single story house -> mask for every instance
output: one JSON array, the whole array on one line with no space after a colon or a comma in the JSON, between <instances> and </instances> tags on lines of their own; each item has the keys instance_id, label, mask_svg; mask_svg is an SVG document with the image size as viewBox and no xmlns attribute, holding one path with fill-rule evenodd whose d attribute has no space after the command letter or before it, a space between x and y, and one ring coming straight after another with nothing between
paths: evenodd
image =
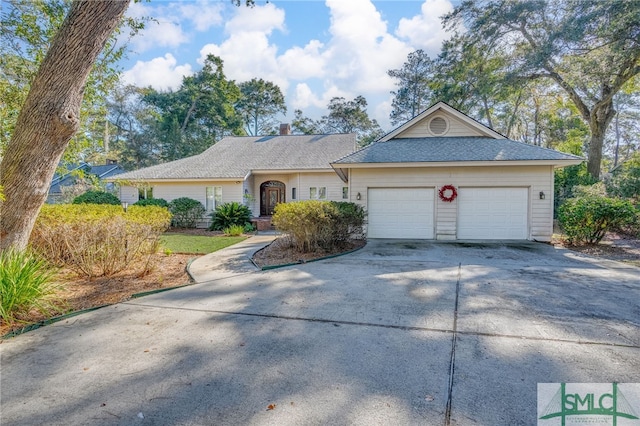
<instances>
[{"instance_id":1,"label":"single story house","mask_svg":"<svg viewBox=\"0 0 640 426\"><path fill-rule=\"evenodd\" d=\"M256 216L270 216L276 204L293 200L321 199L356 202L364 206L368 214L367 234L369 238L403 238L453 240L482 239L551 241L553 225L554 168L579 164L583 158L511 140L440 101L367 147L357 150L354 135L289 135L284 132L277 136L224 138L202 154L120 175L119 179L143 182L153 187L153 196L169 200L184 196L198 199L211 211L220 203L232 201L246 202ZM134 186L121 186L121 199L130 203L137 201L138 191Z\"/></svg>"}]
</instances>

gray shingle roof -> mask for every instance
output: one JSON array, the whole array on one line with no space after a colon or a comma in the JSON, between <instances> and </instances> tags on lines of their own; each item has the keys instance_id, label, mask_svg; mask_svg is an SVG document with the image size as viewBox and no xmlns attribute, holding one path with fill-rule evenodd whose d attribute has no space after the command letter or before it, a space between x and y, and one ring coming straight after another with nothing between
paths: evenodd
<instances>
[{"instance_id":1,"label":"gray shingle roof","mask_svg":"<svg viewBox=\"0 0 640 426\"><path fill-rule=\"evenodd\" d=\"M301 135L246 137L227 137L221 140L199 155L194 156L122 174L117 177L124 180L165 179L244 178L251 170L301 170L330 169L331 161L354 152L356 143L354 134L334 134L332 135Z\"/></svg>"},{"instance_id":2,"label":"gray shingle roof","mask_svg":"<svg viewBox=\"0 0 640 426\"><path fill-rule=\"evenodd\" d=\"M520 161L543 160L557 161L568 160L581 160L580 157L507 139L497 139L482 137L429 137L427 138L402 138L394 139L384 142L377 142L333 162L333 164L380 163L423 162L506 161Z\"/></svg>"}]
</instances>

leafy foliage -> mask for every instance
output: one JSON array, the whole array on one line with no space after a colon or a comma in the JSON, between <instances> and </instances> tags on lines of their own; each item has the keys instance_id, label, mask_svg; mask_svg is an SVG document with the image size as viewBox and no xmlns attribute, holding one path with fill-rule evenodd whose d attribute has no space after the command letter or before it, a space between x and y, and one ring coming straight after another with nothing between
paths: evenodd
<instances>
[{"instance_id":1,"label":"leafy foliage","mask_svg":"<svg viewBox=\"0 0 640 426\"><path fill-rule=\"evenodd\" d=\"M574 188L578 186L583 186L595 184L596 180L588 173L585 162L581 164L562 168L554 170L554 196L555 210L557 214L559 206L569 199L574 197Z\"/></svg>"},{"instance_id":2,"label":"leafy foliage","mask_svg":"<svg viewBox=\"0 0 640 426\"><path fill-rule=\"evenodd\" d=\"M279 87L273 83L260 79L253 78L252 80L245 82L239 84L240 93L240 97L236 105L236 109L242 116L247 133L254 136L269 134L274 133L278 123L274 116L279 113L286 114L287 110L284 97Z\"/></svg>"},{"instance_id":3,"label":"leafy foliage","mask_svg":"<svg viewBox=\"0 0 640 426\"><path fill-rule=\"evenodd\" d=\"M0 97L3 101L0 105L0 117L3 124L0 139L0 157L5 147L4 143L10 140L20 109L24 103L34 77L44 57L70 8L71 2L66 0L30 1L10 0L3 10L0 28L0 70ZM125 55L128 49L127 41L143 28L148 18L129 18L122 20L115 32L110 36L104 49L95 62L84 91L81 113L81 129L72 140L65 154L65 158L70 162L76 162L80 154L84 159L104 156L103 135L107 96L118 80L120 71L118 63ZM128 37L122 35L128 31Z\"/></svg>"},{"instance_id":4,"label":"leafy foliage","mask_svg":"<svg viewBox=\"0 0 640 426\"><path fill-rule=\"evenodd\" d=\"M234 237L242 235L244 231L244 226L240 225L232 225L223 229L223 233L227 236L231 236Z\"/></svg>"},{"instance_id":5,"label":"leafy foliage","mask_svg":"<svg viewBox=\"0 0 640 426\"><path fill-rule=\"evenodd\" d=\"M213 220L210 229L215 230L223 230L232 226L237 225L243 228L248 224L250 224L252 215L251 210L243 204L236 202L231 202L229 203L225 203L219 206L212 214Z\"/></svg>"},{"instance_id":6,"label":"leafy foliage","mask_svg":"<svg viewBox=\"0 0 640 426\"><path fill-rule=\"evenodd\" d=\"M609 193L615 196L626 198L631 198L640 201L640 152L636 152L633 157L614 171L611 178L607 183L607 188Z\"/></svg>"},{"instance_id":7,"label":"leafy foliage","mask_svg":"<svg viewBox=\"0 0 640 426\"><path fill-rule=\"evenodd\" d=\"M169 161L201 153L222 137L233 134L243 134L242 119L233 107L240 97L240 90L234 82L227 79L223 71L223 60L216 56L208 55L201 70L192 76L184 77L180 88L175 91L159 92L150 88L144 90L143 101L154 108L157 120L153 133L157 140L162 141L161 154L162 160Z\"/></svg>"},{"instance_id":8,"label":"leafy foliage","mask_svg":"<svg viewBox=\"0 0 640 426\"><path fill-rule=\"evenodd\" d=\"M407 56L407 60L400 69L389 70L387 74L391 77L396 79L397 90L391 92L394 97L392 104L392 110L390 114L391 122L394 125L408 121L417 115L428 106L431 98L431 91L430 82L433 76L434 68L434 63L424 51L420 49L411 53Z\"/></svg>"},{"instance_id":9,"label":"leafy foliage","mask_svg":"<svg viewBox=\"0 0 640 426\"><path fill-rule=\"evenodd\" d=\"M197 222L202 218L205 212L205 209L201 202L188 197L183 197L172 200L169 204L169 211L173 214L172 225L176 227L192 228L196 226Z\"/></svg>"},{"instance_id":10,"label":"leafy foliage","mask_svg":"<svg viewBox=\"0 0 640 426\"><path fill-rule=\"evenodd\" d=\"M72 204L103 204L120 205L121 203L119 199L113 194L101 191L88 191L83 194L77 197L73 200Z\"/></svg>"},{"instance_id":11,"label":"leafy foliage","mask_svg":"<svg viewBox=\"0 0 640 426\"><path fill-rule=\"evenodd\" d=\"M338 203L329 201L310 200L277 204L271 222L281 231L287 234L293 246L303 252L308 252L318 248L328 249L341 246L346 241L356 238L364 238L363 228L364 220L364 211L361 206L345 202Z\"/></svg>"},{"instance_id":12,"label":"leafy foliage","mask_svg":"<svg viewBox=\"0 0 640 426\"><path fill-rule=\"evenodd\" d=\"M165 208L169 208L169 204L165 199L159 198L151 198L149 199L143 199L138 201L133 205L143 207L147 206L156 206Z\"/></svg>"},{"instance_id":13,"label":"leafy foliage","mask_svg":"<svg viewBox=\"0 0 640 426\"><path fill-rule=\"evenodd\" d=\"M613 97L640 72L640 37L639 2L607 2L574 0L554 1L513 1L491 0L477 1L465 0L444 18L445 27L455 31L464 46L472 46L479 52L508 52L509 57L500 68L508 78L518 81L547 80L563 91L575 106L590 129L590 136L587 168L591 176L598 180L600 173L604 136L614 116Z\"/></svg>"},{"instance_id":14,"label":"leafy foliage","mask_svg":"<svg viewBox=\"0 0 640 426\"><path fill-rule=\"evenodd\" d=\"M65 266L83 275L90 277L111 275L127 268L134 262L147 258L157 251L159 235L167 229L172 215L165 208L152 206L146 207L131 206L126 213L120 206L85 204L77 205L44 205L37 219L30 241L32 248L57 266Z\"/></svg>"},{"instance_id":15,"label":"leafy foliage","mask_svg":"<svg viewBox=\"0 0 640 426\"><path fill-rule=\"evenodd\" d=\"M57 288L53 281L54 273L47 262L30 252L22 252L11 249L0 251L0 319L9 324L19 320L20 316L34 309L46 314L55 309L53 302L49 297Z\"/></svg>"},{"instance_id":16,"label":"leafy foliage","mask_svg":"<svg viewBox=\"0 0 640 426\"><path fill-rule=\"evenodd\" d=\"M566 200L560 207L558 213L558 220L570 243L575 244L585 243L590 244L596 244L601 241L608 231L625 226L635 221L638 213L632 204L627 200L611 198L596 195L588 194Z\"/></svg>"},{"instance_id":17,"label":"leafy foliage","mask_svg":"<svg viewBox=\"0 0 640 426\"><path fill-rule=\"evenodd\" d=\"M378 123L375 119L370 119L366 110L367 102L365 98L361 96L357 96L354 100L348 101L341 97L336 97L332 98L328 106L329 113L317 121L303 116L302 111L298 110L295 111L295 118L292 122L292 127L295 132L304 134L327 133L355 133L357 142L361 146L367 145L382 136L384 133Z\"/></svg>"}]
</instances>

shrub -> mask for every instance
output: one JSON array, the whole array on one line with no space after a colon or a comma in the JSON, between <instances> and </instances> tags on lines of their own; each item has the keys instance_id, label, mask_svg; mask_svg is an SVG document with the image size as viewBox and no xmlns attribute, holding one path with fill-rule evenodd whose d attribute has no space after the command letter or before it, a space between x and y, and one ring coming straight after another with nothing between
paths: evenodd
<instances>
[{"instance_id":1,"label":"shrub","mask_svg":"<svg viewBox=\"0 0 640 426\"><path fill-rule=\"evenodd\" d=\"M240 225L232 225L228 227L223 229L223 233L227 236L239 236L243 234L244 230L244 226Z\"/></svg>"},{"instance_id":2,"label":"shrub","mask_svg":"<svg viewBox=\"0 0 640 426\"><path fill-rule=\"evenodd\" d=\"M157 251L159 243L159 235L166 230L170 223L171 215L166 208L153 206L145 207L133 206L125 213L120 206L81 204L83 205L44 205L37 219L30 240L32 248L52 263L59 266L65 266L80 274L90 277L97 276L108 276L123 270L130 266L133 262L147 258L147 268L150 256Z\"/></svg>"},{"instance_id":3,"label":"shrub","mask_svg":"<svg viewBox=\"0 0 640 426\"><path fill-rule=\"evenodd\" d=\"M120 205L121 201L113 194L101 191L88 191L83 194L77 197L73 200L72 204L101 204Z\"/></svg>"},{"instance_id":4,"label":"shrub","mask_svg":"<svg viewBox=\"0 0 640 426\"><path fill-rule=\"evenodd\" d=\"M222 230L231 226L236 225L243 227L247 224L250 224L252 214L250 209L246 206L237 202L229 202L221 205L212 213L213 221L210 227L211 230Z\"/></svg>"},{"instance_id":5,"label":"shrub","mask_svg":"<svg viewBox=\"0 0 640 426\"><path fill-rule=\"evenodd\" d=\"M172 224L176 227L192 228L196 226L197 222L202 218L205 212L205 209L201 202L187 197L183 197L172 200L169 204L169 210L173 215Z\"/></svg>"},{"instance_id":6,"label":"shrub","mask_svg":"<svg viewBox=\"0 0 640 426\"><path fill-rule=\"evenodd\" d=\"M570 244L577 244L581 243L596 244L601 241L608 231L625 226L634 222L637 214L636 210L630 201L593 195L586 195L566 200L560 207L558 213L558 220Z\"/></svg>"},{"instance_id":7,"label":"shrub","mask_svg":"<svg viewBox=\"0 0 640 426\"><path fill-rule=\"evenodd\" d=\"M0 318L8 324L13 323L21 314L25 314L34 309L46 314L56 308L49 297L57 287L52 281L54 273L46 261L29 252L21 252L9 249L0 253Z\"/></svg>"},{"instance_id":8,"label":"shrub","mask_svg":"<svg viewBox=\"0 0 640 426\"><path fill-rule=\"evenodd\" d=\"M311 200L278 204L273 215L272 222L280 231L287 233L293 244L297 249L305 252L319 248L328 249L339 246L352 238L365 238L362 229L364 221L364 210L359 206L352 203Z\"/></svg>"},{"instance_id":9,"label":"shrub","mask_svg":"<svg viewBox=\"0 0 640 426\"><path fill-rule=\"evenodd\" d=\"M149 199L144 199L140 200L133 204L135 206L145 207L148 206L156 206L160 207L167 208L169 207L169 203L164 199L160 198L153 198Z\"/></svg>"},{"instance_id":10,"label":"shrub","mask_svg":"<svg viewBox=\"0 0 640 426\"><path fill-rule=\"evenodd\" d=\"M612 195L627 198L632 198L638 201L640 200L640 152L636 152L623 164L614 171L610 179L607 183L607 189Z\"/></svg>"}]
</instances>

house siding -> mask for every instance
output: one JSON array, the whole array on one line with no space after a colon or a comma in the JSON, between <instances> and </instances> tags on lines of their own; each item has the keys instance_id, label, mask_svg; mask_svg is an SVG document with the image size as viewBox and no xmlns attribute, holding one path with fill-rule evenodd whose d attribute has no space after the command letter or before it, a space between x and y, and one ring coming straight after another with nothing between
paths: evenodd
<instances>
[{"instance_id":1,"label":"house siding","mask_svg":"<svg viewBox=\"0 0 640 426\"><path fill-rule=\"evenodd\" d=\"M446 133L438 136L453 137L472 137L483 136L483 134L449 114L443 112L439 112L425 117L425 118L410 128L394 137L399 138L410 138L431 137L435 136L429 131L429 124L432 118L441 117L445 119L448 123L448 128Z\"/></svg>"},{"instance_id":2,"label":"house siding","mask_svg":"<svg viewBox=\"0 0 640 426\"><path fill-rule=\"evenodd\" d=\"M420 187L433 186L437 189L448 184L455 185L459 192L464 190L464 187L524 187L529 189L529 239L539 241L551 241L553 226L553 166L494 166L490 167L409 168L352 169L350 200L360 204L367 208L367 188L372 187L380 188L387 187ZM447 240L456 239L457 225L457 200L447 203L436 199L435 216L435 239ZM540 191L545 192L545 200L538 199ZM361 193L361 200L356 200L357 193Z\"/></svg>"}]
</instances>

